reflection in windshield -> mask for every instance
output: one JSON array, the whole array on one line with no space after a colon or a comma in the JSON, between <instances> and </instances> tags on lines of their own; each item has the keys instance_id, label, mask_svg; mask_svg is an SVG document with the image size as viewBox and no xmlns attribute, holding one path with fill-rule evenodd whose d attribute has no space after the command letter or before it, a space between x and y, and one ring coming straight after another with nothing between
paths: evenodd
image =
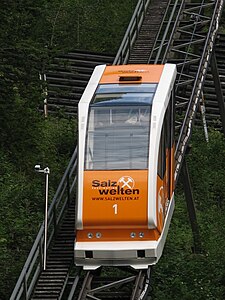
<instances>
[{"instance_id":1,"label":"reflection in windshield","mask_svg":"<svg viewBox=\"0 0 225 300\"><path fill-rule=\"evenodd\" d=\"M150 112L151 106L136 106L119 106L103 107L93 106L90 111L87 138L85 165L85 169L90 170L129 169L146 169L148 160L149 135L150 125Z\"/></svg>"},{"instance_id":2,"label":"reflection in windshield","mask_svg":"<svg viewBox=\"0 0 225 300\"><path fill-rule=\"evenodd\" d=\"M148 84L145 83L141 84L134 84L136 85L128 84L102 84L98 86L96 94L106 94L114 92L115 93L153 93L156 91L157 85L156 83L152 83Z\"/></svg>"},{"instance_id":3,"label":"reflection in windshield","mask_svg":"<svg viewBox=\"0 0 225 300\"><path fill-rule=\"evenodd\" d=\"M101 106L105 105L104 106L114 105L112 104L120 105L120 103L125 104L132 104L130 105L139 104L150 104L152 101L154 94L152 93L114 93L116 94L111 93L109 94L97 94L94 100L94 105L97 106L101 105Z\"/></svg>"}]
</instances>

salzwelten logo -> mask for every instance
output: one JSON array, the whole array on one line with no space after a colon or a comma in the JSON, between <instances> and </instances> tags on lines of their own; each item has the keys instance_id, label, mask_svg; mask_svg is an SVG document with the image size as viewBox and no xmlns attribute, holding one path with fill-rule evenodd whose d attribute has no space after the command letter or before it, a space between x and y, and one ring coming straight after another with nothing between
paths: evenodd
<instances>
[{"instance_id":1,"label":"salzwelten logo","mask_svg":"<svg viewBox=\"0 0 225 300\"><path fill-rule=\"evenodd\" d=\"M92 181L92 189L97 189L100 195L137 195L139 194L139 190L137 187L135 190L135 182L133 178L129 176L122 176L118 181L108 180L101 181L96 179Z\"/></svg>"},{"instance_id":2,"label":"salzwelten logo","mask_svg":"<svg viewBox=\"0 0 225 300\"><path fill-rule=\"evenodd\" d=\"M118 185L122 188L126 188L133 189L135 184L135 182L133 178L129 176L124 176L122 177L118 180L117 185Z\"/></svg>"}]
</instances>

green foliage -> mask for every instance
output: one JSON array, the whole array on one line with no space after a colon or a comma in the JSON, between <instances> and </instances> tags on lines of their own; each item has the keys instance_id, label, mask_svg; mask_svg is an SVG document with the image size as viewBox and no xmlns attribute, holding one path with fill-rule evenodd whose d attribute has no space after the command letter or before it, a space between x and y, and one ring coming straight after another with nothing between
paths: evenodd
<instances>
[{"instance_id":1,"label":"green foliage","mask_svg":"<svg viewBox=\"0 0 225 300\"><path fill-rule=\"evenodd\" d=\"M82 47L94 50L95 51L100 51L114 53L116 52L120 44L128 23L133 12L137 1L131 1L127 0L123 1L95 1L95 4L93 6L93 1L83 1L86 6L80 9L85 9L85 13L80 20L79 45ZM98 35L95 33L98 32Z\"/></svg>"},{"instance_id":2,"label":"green foliage","mask_svg":"<svg viewBox=\"0 0 225 300\"><path fill-rule=\"evenodd\" d=\"M113 3L105 1L75 0L39 0L35 1L27 0L2 0L0 11L0 84L1 88L0 107L0 244L0 299L8 299L20 272L43 218L44 204L44 178L34 172L34 165L40 163L43 167L47 166L51 169L50 180L50 200L54 194L76 144L76 123L74 119L67 119L62 116L44 119L40 115L38 108L43 101L42 91L38 74L48 68L49 63L56 53L81 48L88 50L115 52L125 31L137 0L114 1Z\"/></svg>"},{"instance_id":3,"label":"green foliage","mask_svg":"<svg viewBox=\"0 0 225 300\"><path fill-rule=\"evenodd\" d=\"M33 165L30 167L33 167L36 163L40 163L42 165L49 165L52 174L55 174L53 178L55 181L54 187L58 184L66 167L71 156L75 148L76 142L76 131L77 133L76 124L76 120L72 119L56 118L50 117L44 121L40 123L40 131L37 137L36 142L37 142L36 146L37 154L33 155L30 161Z\"/></svg>"},{"instance_id":4,"label":"green foliage","mask_svg":"<svg viewBox=\"0 0 225 300\"><path fill-rule=\"evenodd\" d=\"M29 0L23 1L7 1L3 0L2 9L0 9L0 20L1 28L5 28L0 38L3 48L24 48L25 44L29 48L32 46L43 51L45 46L51 50L73 50L79 48L88 50L105 51L111 53L117 51L118 47L126 29L137 2L137 0L94 1L88 0L52 0L48 1L44 0L33 1Z\"/></svg>"},{"instance_id":5,"label":"green foliage","mask_svg":"<svg viewBox=\"0 0 225 300\"><path fill-rule=\"evenodd\" d=\"M1 281L0 283L1 299L7 299L6 296L11 289L18 275L18 271L22 267L21 263L25 260L34 236L37 231L43 213L42 206L40 203L42 187L36 181L36 189L33 188L34 182L31 182L25 174L16 169L5 154L1 152L0 161L1 176L0 183L0 217L0 260L1 264L0 271Z\"/></svg>"},{"instance_id":6,"label":"green foliage","mask_svg":"<svg viewBox=\"0 0 225 300\"><path fill-rule=\"evenodd\" d=\"M136 0L129 0L121 1L117 0L113 1L109 1L71 0L58 1L49 1L46 5L46 9L44 13L44 17L48 30L46 34L48 46L52 49L74 49L78 48L95 51L101 51L111 53L117 51L133 11L137 2ZM69 31L71 35L67 35Z\"/></svg>"},{"instance_id":7,"label":"green foliage","mask_svg":"<svg viewBox=\"0 0 225 300\"><path fill-rule=\"evenodd\" d=\"M32 136L32 142L29 148L29 138L25 146L22 141L17 141L14 151L15 157L5 151L0 150L0 168L1 172L0 181L0 246L0 276L2 280L0 282L0 299L8 299L9 293L14 286L23 265L29 252L44 216L44 177L34 172L34 165L40 163L43 167L47 166L51 169L50 180L49 197L51 201L64 171L67 165L76 144L76 122L72 119L49 118L45 121L37 114L35 127L36 127L35 136ZM24 146L21 150L20 146Z\"/></svg>"},{"instance_id":8,"label":"green foliage","mask_svg":"<svg viewBox=\"0 0 225 300\"><path fill-rule=\"evenodd\" d=\"M175 194L176 206L163 256L159 262L154 268L153 277L153 292L152 299L162 300L167 299L179 300L182 299L188 300L213 299L217 300L224 299L225 293L224 283L225 279L225 271L224 273L225 261L224 253L225 245L225 234L223 228L223 224L225 224L225 215L224 211L225 191L224 187L225 177L225 140L222 134L218 131L212 130L209 135L209 144L204 140L204 136L202 131L198 129L193 135L192 142L192 148L188 158L188 164L197 211L197 215L203 247L203 254L194 254L192 251L193 244L191 228L189 222L185 200L183 193L182 185L179 185Z\"/></svg>"},{"instance_id":9,"label":"green foliage","mask_svg":"<svg viewBox=\"0 0 225 300\"><path fill-rule=\"evenodd\" d=\"M23 0L2 0L0 11L0 61L0 84L1 88L0 109L0 250L0 300L8 299L20 272L43 218L44 204L44 179L33 171L35 163L50 167L50 200L55 191L76 143L76 120L59 117L43 119L38 111L39 104L43 102L38 73L47 68L51 59L57 52L73 50L77 48L115 53L123 36L136 4L137 0L94 1L88 0ZM223 136L214 130L210 134L210 141L207 145L202 134L198 131L194 134L192 150L188 160L193 186L204 252L200 256L192 253L192 236L181 185L178 189L176 197L176 208L163 257L154 269L153 280L153 299L187 299L224 299L225 295L225 257L223 251L225 247L223 225L225 221L224 207L225 191L225 159L225 144Z\"/></svg>"},{"instance_id":10,"label":"green foliage","mask_svg":"<svg viewBox=\"0 0 225 300\"><path fill-rule=\"evenodd\" d=\"M189 163L192 171L193 181L193 187L196 192L200 196L197 200L197 205L198 209L204 208L206 206L210 204L218 206L224 205L223 200L225 197L225 186L223 183L223 179L225 175L225 161L224 159L225 155L224 138L222 134L218 131L212 130L209 136L209 143L205 143L204 136L197 132L195 134L195 138L193 141L193 145L190 157L191 159ZM201 164L204 165L204 168L197 167ZM199 149L203 149L200 153ZM208 175L210 171L210 177Z\"/></svg>"}]
</instances>

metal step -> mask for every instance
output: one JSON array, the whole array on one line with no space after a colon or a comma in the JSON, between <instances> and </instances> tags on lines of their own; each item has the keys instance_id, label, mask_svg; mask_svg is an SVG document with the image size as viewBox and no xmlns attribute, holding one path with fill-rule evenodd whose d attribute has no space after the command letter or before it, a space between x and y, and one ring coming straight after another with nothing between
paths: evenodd
<instances>
[{"instance_id":1,"label":"metal step","mask_svg":"<svg viewBox=\"0 0 225 300\"><path fill-rule=\"evenodd\" d=\"M143 64L148 63L149 53L150 55L156 37L158 32L165 12L168 5L169 1L163 1L153 0L149 6L146 15L139 33L138 38L134 45L128 63L131 64Z\"/></svg>"},{"instance_id":2,"label":"metal step","mask_svg":"<svg viewBox=\"0 0 225 300\"><path fill-rule=\"evenodd\" d=\"M74 240L75 204L74 199L71 204L72 209L70 208L67 212L61 225L58 231L58 234L48 254L47 259L47 267L45 271L42 271L40 275L31 299L33 300L42 299L59 299L63 293L68 277L68 273L70 268L73 263L73 246Z\"/></svg>"}]
</instances>

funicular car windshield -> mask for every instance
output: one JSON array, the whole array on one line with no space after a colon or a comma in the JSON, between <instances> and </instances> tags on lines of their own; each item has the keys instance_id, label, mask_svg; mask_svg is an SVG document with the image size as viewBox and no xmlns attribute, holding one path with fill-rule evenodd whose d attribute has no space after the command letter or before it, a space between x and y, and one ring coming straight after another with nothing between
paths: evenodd
<instances>
[{"instance_id":1,"label":"funicular car windshield","mask_svg":"<svg viewBox=\"0 0 225 300\"><path fill-rule=\"evenodd\" d=\"M85 165L85 170L104 170L139 169L147 169L148 163L150 123L151 105L157 84L123 85L114 85L100 85L90 106L86 144Z\"/></svg>"}]
</instances>

